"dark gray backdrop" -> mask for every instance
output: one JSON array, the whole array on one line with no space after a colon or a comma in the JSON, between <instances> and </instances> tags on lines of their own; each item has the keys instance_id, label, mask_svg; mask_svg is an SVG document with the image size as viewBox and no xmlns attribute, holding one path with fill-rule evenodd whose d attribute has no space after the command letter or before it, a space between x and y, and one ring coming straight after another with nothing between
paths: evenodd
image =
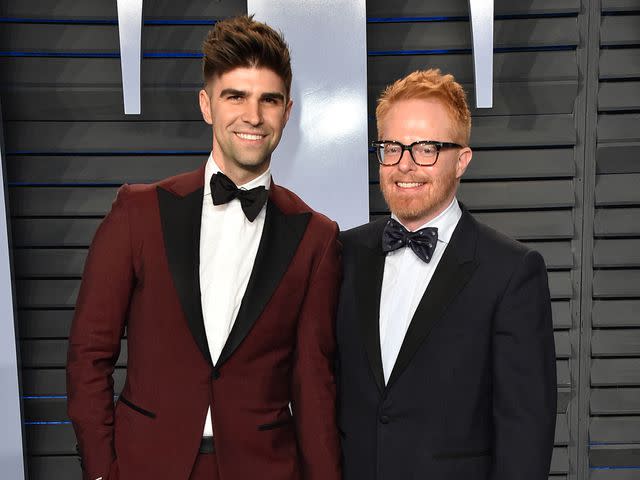
<instances>
[{"instance_id":1,"label":"dark gray backdrop","mask_svg":"<svg viewBox=\"0 0 640 480\"><path fill-rule=\"evenodd\" d=\"M481 220L542 251L547 263L552 293L559 387L556 441L550 479L639 480L640 471L640 0L496 0L494 109L475 111L472 144L476 152L459 196ZM123 116L115 1L98 0L0 1L0 80L17 287L28 461L31 479L80 479L72 429L66 416L64 370L67 336L87 248L101 218L109 208L117 187L124 182L148 182L197 167L208 155L210 131L201 120L196 101L200 80L199 45L212 20L246 11L245 3L238 0L156 0L145 3L142 117ZM370 137L374 138L373 105L382 86L416 68L437 67L452 73L473 93L473 75L467 1L371 0L367 1ZM370 206L372 218L387 212L378 189L376 162L370 153ZM124 347L116 374L116 391L122 387L127 355Z\"/></svg>"}]
</instances>

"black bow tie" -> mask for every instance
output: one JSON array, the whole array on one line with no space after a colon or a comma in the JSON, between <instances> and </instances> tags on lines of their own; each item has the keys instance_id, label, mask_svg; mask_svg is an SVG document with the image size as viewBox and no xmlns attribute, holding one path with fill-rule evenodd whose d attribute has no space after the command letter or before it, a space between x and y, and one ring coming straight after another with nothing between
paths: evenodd
<instances>
[{"instance_id":1,"label":"black bow tie","mask_svg":"<svg viewBox=\"0 0 640 480\"><path fill-rule=\"evenodd\" d=\"M218 172L211 177L210 185L212 198L214 205L219 205L227 203L236 198L240 201L242 209L247 219L251 222L255 220L267 200L268 194L268 190L263 186L256 187L248 190L238 188L233 181L221 172Z\"/></svg>"},{"instance_id":2,"label":"black bow tie","mask_svg":"<svg viewBox=\"0 0 640 480\"><path fill-rule=\"evenodd\" d=\"M394 219L390 219L385 226L383 233L383 251L387 253L406 246L410 247L415 254L424 262L429 263L432 257L436 247L438 235L438 229L434 227L426 227L416 231L410 232L402 225Z\"/></svg>"}]
</instances>

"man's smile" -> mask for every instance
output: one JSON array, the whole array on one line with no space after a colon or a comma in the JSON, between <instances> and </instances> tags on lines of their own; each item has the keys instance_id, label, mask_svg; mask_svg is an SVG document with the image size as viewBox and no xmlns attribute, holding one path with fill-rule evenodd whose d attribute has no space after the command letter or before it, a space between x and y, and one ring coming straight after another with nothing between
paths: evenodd
<instances>
[{"instance_id":1,"label":"man's smile","mask_svg":"<svg viewBox=\"0 0 640 480\"><path fill-rule=\"evenodd\" d=\"M244 140L255 141L259 141L266 137L266 135L264 134L248 133L239 132L235 132L235 135Z\"/></svg>"},{"instance_id":2,"label":"man's smile","mask_svg":"<svg viewBox=\"0 0 640 480\"><path fill-rule=\"evenodd\" d=\"M426 183L422 182L395 182L396 186L402 189L413 189L418 188L424 185Z\"/></svg>"}]
</instances>

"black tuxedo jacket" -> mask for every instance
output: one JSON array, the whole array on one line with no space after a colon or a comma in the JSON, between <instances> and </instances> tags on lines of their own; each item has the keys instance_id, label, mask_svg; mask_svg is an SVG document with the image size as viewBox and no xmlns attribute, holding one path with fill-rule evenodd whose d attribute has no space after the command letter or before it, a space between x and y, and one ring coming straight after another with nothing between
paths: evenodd
<instances>
[{"instance_id":1,"label":"black tuxedo jacket","mask_svg":"<svg viewBox=\"0 0 640 480\"><path fill-rule=\"evenodd\" d=\"M541 255L479 223L463 207L463 214L410 324L388 384L384 384L379 335L379 307L385 257L380 243L387 217L342 233L344 273L337 318L338 357L338 422L342 438L344 480L408 480L412 479L509 480L547 480L553 447L556 406L556 381L555 354L547 274Z\"/></svg>"}]
</instances>

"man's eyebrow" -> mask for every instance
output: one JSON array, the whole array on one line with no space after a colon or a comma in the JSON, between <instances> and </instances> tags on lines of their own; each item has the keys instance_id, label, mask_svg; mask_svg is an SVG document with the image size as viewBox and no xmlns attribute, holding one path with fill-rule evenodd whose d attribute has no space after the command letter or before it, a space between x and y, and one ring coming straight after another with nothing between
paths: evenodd
<instances>
[{"instance_id":1,"label":"man's eyebrow","mask_svg":"<svg viewBox=\"0 0 640 480\"><path fill-rule=\"evenodd\" d=\"M284 102L285 98L285 97L282 93L278 92L266 92L261 95L262 100L263 99L270 99L279 100L283 102Z\"/></svg>"},{"instance_id":2,"label":"man's eyebrow","mask_svg":"<svg viewBox=\"0 0 640 480\"><path fill-rule=\"evenodd\" d=\"M232 89L234 88L225 88L227 89L223 89L220 93L220 97L229 96L246 96L246 92L242 90Z\"/></svg>"}]
</instances>

